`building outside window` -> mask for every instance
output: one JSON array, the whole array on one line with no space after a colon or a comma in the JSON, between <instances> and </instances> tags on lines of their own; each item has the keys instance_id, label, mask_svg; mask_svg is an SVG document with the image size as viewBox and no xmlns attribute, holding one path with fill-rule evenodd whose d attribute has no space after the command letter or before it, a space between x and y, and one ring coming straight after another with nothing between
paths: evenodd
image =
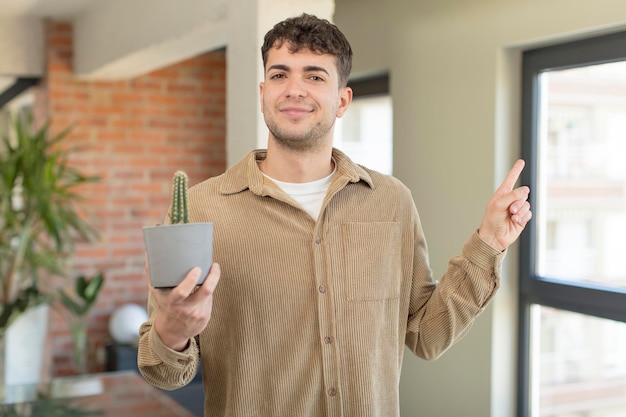
<instances>
[{"instance_id":1,"label":"building outside window","mask_svg":"<svg viewBox=\"0 0 626 417\"><path fill-rule=\"evenodd\" d=\"M622 33L524 52L523 89L523 157L528 162L523 181L531 186L531 203L534 209L534 218L521 240L520 275L520 387L518 417L626 417L626 48L626 34Z\"/></svg>"}]
</instances>

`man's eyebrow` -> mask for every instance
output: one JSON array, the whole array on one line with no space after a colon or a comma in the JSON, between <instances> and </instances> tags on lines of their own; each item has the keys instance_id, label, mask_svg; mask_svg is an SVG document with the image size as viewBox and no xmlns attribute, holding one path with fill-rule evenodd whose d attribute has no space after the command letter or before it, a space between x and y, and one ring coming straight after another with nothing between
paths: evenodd
<instances>
[{"instance_id":1,"label":"man's eyebrow","mask_svg":"<svg viewBox=\"0 0 626 417\"><path fill-rule=\"evenodd\" d=\"M327 74L328 75L330 75L328 71L325 68L317 66L305 66L304 69L307 72L323 72Z\"/></svg>"},{"instance_id":2,"label":"man's eyebrow","mask_svg":"<svg viewBox=\"0 0 626 417\"><path fill-rule=\"evenodd\" d=\"M269 67L268 67L267 71L274 70L279 70L288 72L291 69L286 65L280 64L276 64Z\"/></svg>"},{"instance_id":3,"label":"man's eyebrow","mask_svg":"<svg viewBox=\"0 0 626 417\"><path fill-rule=\"evenodd\" d=\"M319 66L311 65L309 66L305 66L304 69L305 72L323 72L329 75L330 75L328 71L324 68ZM288 66L283 64L276 64L269 67L268 67L267 71L274 70L279 70L288 72L292 69Z\"/></svg>"}]
</instances>

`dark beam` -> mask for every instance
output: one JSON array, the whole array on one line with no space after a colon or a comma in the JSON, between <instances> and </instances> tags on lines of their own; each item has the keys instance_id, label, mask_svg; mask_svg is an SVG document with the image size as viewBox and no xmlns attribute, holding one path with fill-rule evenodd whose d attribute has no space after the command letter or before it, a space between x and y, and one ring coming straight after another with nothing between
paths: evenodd
<instances>
[{"instance_id":1,"label":"dark beam","mask_svg":"<svg viewBox=\"0 0 626 417\"><path fill-rule=\"evenodd\" d=\"M39 78L27 77L21 77L16 80L15 83L0 93L0 108L4 107L8 103L14 98L29 88L35 85L39 82Z\"/></svg>"}]
</instances>

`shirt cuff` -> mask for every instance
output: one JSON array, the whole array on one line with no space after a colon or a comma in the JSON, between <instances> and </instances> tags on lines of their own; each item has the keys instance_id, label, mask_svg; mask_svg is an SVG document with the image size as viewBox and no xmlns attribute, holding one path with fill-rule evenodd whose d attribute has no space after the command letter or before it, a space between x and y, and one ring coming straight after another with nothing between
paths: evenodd
<instances>
[{"instance_id":1,"label":"shirt cuff","mask_svg":"<svg viewBox=\"0 0 626 417\"><path fill-rule=\"evenodd\" d=\"M494 271L498 276L502 263L507 251L499 251L483 241L478 234L478 231L475 231L465 244L463 247L463 256L472 263L482 269L489 271Z\"/></svg>"},{"instance_id":2,"label":"shirt cuff","mask_svg":"<svg viewBox=\"0 0 626 417\"><path fill-rule=\"evenodd\" d=\"M195 338L190 339L187 348L182 351L176 351L168 347L161 339L156 331L153 327L149 335L149 342L152 352L166 364L175 368L183 369L193 362L197 356L198 349L196 343Z\"/></svg>"}]
</instances>

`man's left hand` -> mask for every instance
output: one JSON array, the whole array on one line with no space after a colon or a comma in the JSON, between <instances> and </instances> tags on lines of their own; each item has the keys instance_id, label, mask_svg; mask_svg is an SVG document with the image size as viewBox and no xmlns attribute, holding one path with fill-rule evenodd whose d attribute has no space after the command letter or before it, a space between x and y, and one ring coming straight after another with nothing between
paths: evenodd
<instances>
[{"instance_id":1,"label":"man's left hand","mask_svg":"<svg viewBox=\"0 0 626 417\"><path fill-rule=\"evenodd\" d=\"M525 165L524 161L520 159L514 165L503 182L489 201L478 232L481 239L498 250L503 251L515 242L532 217L528 198L530 191L528 186L514 187Z\"/></svg>"}]
</instances>

